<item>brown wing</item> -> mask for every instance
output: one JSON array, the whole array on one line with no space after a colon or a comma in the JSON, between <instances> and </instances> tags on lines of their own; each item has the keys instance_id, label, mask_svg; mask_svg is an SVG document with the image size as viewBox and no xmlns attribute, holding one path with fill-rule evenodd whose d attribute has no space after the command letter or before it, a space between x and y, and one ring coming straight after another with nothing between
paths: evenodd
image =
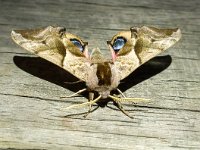
<instances>
[{"instance_id":1,"label":"brown wing","mask_svg":"<svg viewBox=\"0 0 200 150\"><path fill-rule=\"evenodd\" d=\"M144 26L140 28L136 27L130 29L130 31L123 31L115 35L109 43L109 46L112 53L112 57L115 65L120 74L120 78L121 80L125 78L126 77L137 68L144 63L157 55L170 47L176 43L181 37L181 33L180 29L159 29L152 27L148 27ZM123 38L125 42L123 47L119 50L115 50L113 45L115 44L116 39L120 38L118 37Z\"/></svg>"},{"instance_id":2,"label":"brown wing","mask_svg":"<svg viewBox=\"0 0 200 150\"><path fill-rule=\"evenodd\" d=\"M14 30L11 32L11 36L14 41L19 45L29 51L59 66L68 71L74 75L78 78L84 81L86 81L88 75L87 75L89 63L88 58L87 45L78 37L65 31L65 28L61 27L55 27L49 26L47 27L42 29L24 30ZM83 51L79 51L81 50L74 44L69 40L74 39L78 40L83 47Z\"/></svg>"}]
</instances>

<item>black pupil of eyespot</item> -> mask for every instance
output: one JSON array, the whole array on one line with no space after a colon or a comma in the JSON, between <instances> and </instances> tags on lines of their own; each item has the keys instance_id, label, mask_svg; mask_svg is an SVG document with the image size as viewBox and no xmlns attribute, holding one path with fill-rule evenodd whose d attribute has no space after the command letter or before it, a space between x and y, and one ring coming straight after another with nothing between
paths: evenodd
<instances>
[{"instance_id":1,"label":"black pupil of eyespot","mask_svg":"<svg viewBox=\"0 0 200 150\"><path fill-rule=\"evenodd\" d=\"M126 39L122 37L118 37L114 42L112 48L113 46L113 49L117 52L125 45L126 41Z\"/></svg>"},{"instance_id":2,"label":"black pupil of eyespot","mask_svg":"<svg viewBox=\"0 0 200 150\"><path fill-rule=\"evenodd\" d=\"M75 39L70 39L70 40L75 46L79 48L82 53L84 49L83 46L79 40Z\"/></svg>"}]
</instances>

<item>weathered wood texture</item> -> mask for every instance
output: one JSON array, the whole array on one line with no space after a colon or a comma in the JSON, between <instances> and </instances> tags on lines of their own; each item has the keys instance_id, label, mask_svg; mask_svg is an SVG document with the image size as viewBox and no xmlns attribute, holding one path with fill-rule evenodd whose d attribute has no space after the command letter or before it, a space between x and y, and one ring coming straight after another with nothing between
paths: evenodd
<instances>
[{"instance_id":1,"label":"weathered wood texture","mask_svg":"<svg viewBox=\"0 0 200 150\"><path fill-rule=\"evenodd\" d=\"M68 1L61 0L57 1L53 0L35 0L31 1L23 0L0 0L0 148L5 149L9 148L18 149L135 149L200 149L200 41L200 0L189 1L175 0L164 1L158 0L133 1L127 0L101 0L97 1L87 0L74 0ZM80 103L88 100L84 97L77 97L64 101L59 98L61 96L71 94L81 88L83 84L69 85L62 83L65 81L72 81L72 76L50 63L36 57L19 47L11 41L10 32L13 29L17 29L34 28L49 25L58 25L67 27L68 31L78 35L90 43L90 48L98 46L106 53L107 51L106 40L110 40L111 37L120 30L127 29L132 26L145 25L149 25L168 28L173 27L180 27L183 34L182 40L176 45L161 55L165 57L158 57L152 60L123 82L120 87L128 97L144 97L153 100L149 103L141 103L136 105L128 104L123 106L136 118L132 119L125 116L110 103L108 104L111 108L107 107L98 109L91 114L86 119L79 115L69 115L84 112L88 109L81 109L69 110L64 112L59 109L75 103Z\"/></svg>"}]
</instances>

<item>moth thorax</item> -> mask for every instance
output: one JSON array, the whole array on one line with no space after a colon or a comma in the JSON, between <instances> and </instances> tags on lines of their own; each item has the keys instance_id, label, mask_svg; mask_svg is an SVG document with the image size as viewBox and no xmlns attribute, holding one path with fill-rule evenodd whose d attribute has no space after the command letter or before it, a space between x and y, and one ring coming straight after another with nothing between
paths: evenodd
<instances>
[{"instance_id":1,"label":"moth thorax","mask_svg":"<svg viewBox=\"0 0 200 150\"><path fill-rule=\"evenodd\" d=\"M97 70L96 75L98 79L98 85L101 86L105 86L103 85L107 86L110 86L111 84L111 80L112 74L110 66L108 62L104 62L102 63L98 63L97 66Z\"/></svg>"}]
</instances>

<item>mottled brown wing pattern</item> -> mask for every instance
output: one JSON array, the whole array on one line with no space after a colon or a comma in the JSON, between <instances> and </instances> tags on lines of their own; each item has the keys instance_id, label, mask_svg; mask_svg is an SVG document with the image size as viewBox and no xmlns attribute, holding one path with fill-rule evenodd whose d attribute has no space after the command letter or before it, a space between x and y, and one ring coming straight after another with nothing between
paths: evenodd
<instances>
[{"instance_id":1,"label":"mottled brown wing pattern","mask_svg":"<svg viewBox=\"0 0 200 150\"><path fill-rule=\"evenodd\" d=\"M159 29L152 27L148 27L144 26L140 28L132 28L136 30L131 32L135 32L137 41L135 45L134 49L142 65L144 63L155 56L164 51L176 43L181 38L181 34L180 29Z\"/></svg>"},{"instance_id":2,"label":"mottled brown wing pattern","mask_svg":"<svg viewBox=\"0 0 200 150\"><path fill-rule=\"evenodd\" d=\"M65 28L61 27L55 27L49 26L47 27L42 29L26 30L13 30L11 34L12 39L19 45L31 52L63 68L71 73L78 78L84 81L86 81L88 76L87 74L89 65L88 56L87 43L85 43L78 37L65 31ZM81 52L70 40L71 39L77 39L83 45L84 51L85 52Z\"/></svg>"},{"instance_id":3,"label":"mottled brown wing pattern","mask_svg":"<svg viewBox=\"0 0 200 150\"><path fill-rule=\"evenodd\" d=\"M112 55L113 60L116 67L119 72L120 76L120 80L124 79L126 77L137 68L144 63L157 55L167 49L173 45L181 38L181 34L180 29L160 29L152 27L151 27L144 26L140 28L138 27L134 27L129 30L131 31L124 31L120 32L114 36L110 42L108 42ZM116 53L112 46L117 38L120 38L118 37L122 37L127 40L126 41L125 45L118 51Z\"/></svg>"}]
</instances>

